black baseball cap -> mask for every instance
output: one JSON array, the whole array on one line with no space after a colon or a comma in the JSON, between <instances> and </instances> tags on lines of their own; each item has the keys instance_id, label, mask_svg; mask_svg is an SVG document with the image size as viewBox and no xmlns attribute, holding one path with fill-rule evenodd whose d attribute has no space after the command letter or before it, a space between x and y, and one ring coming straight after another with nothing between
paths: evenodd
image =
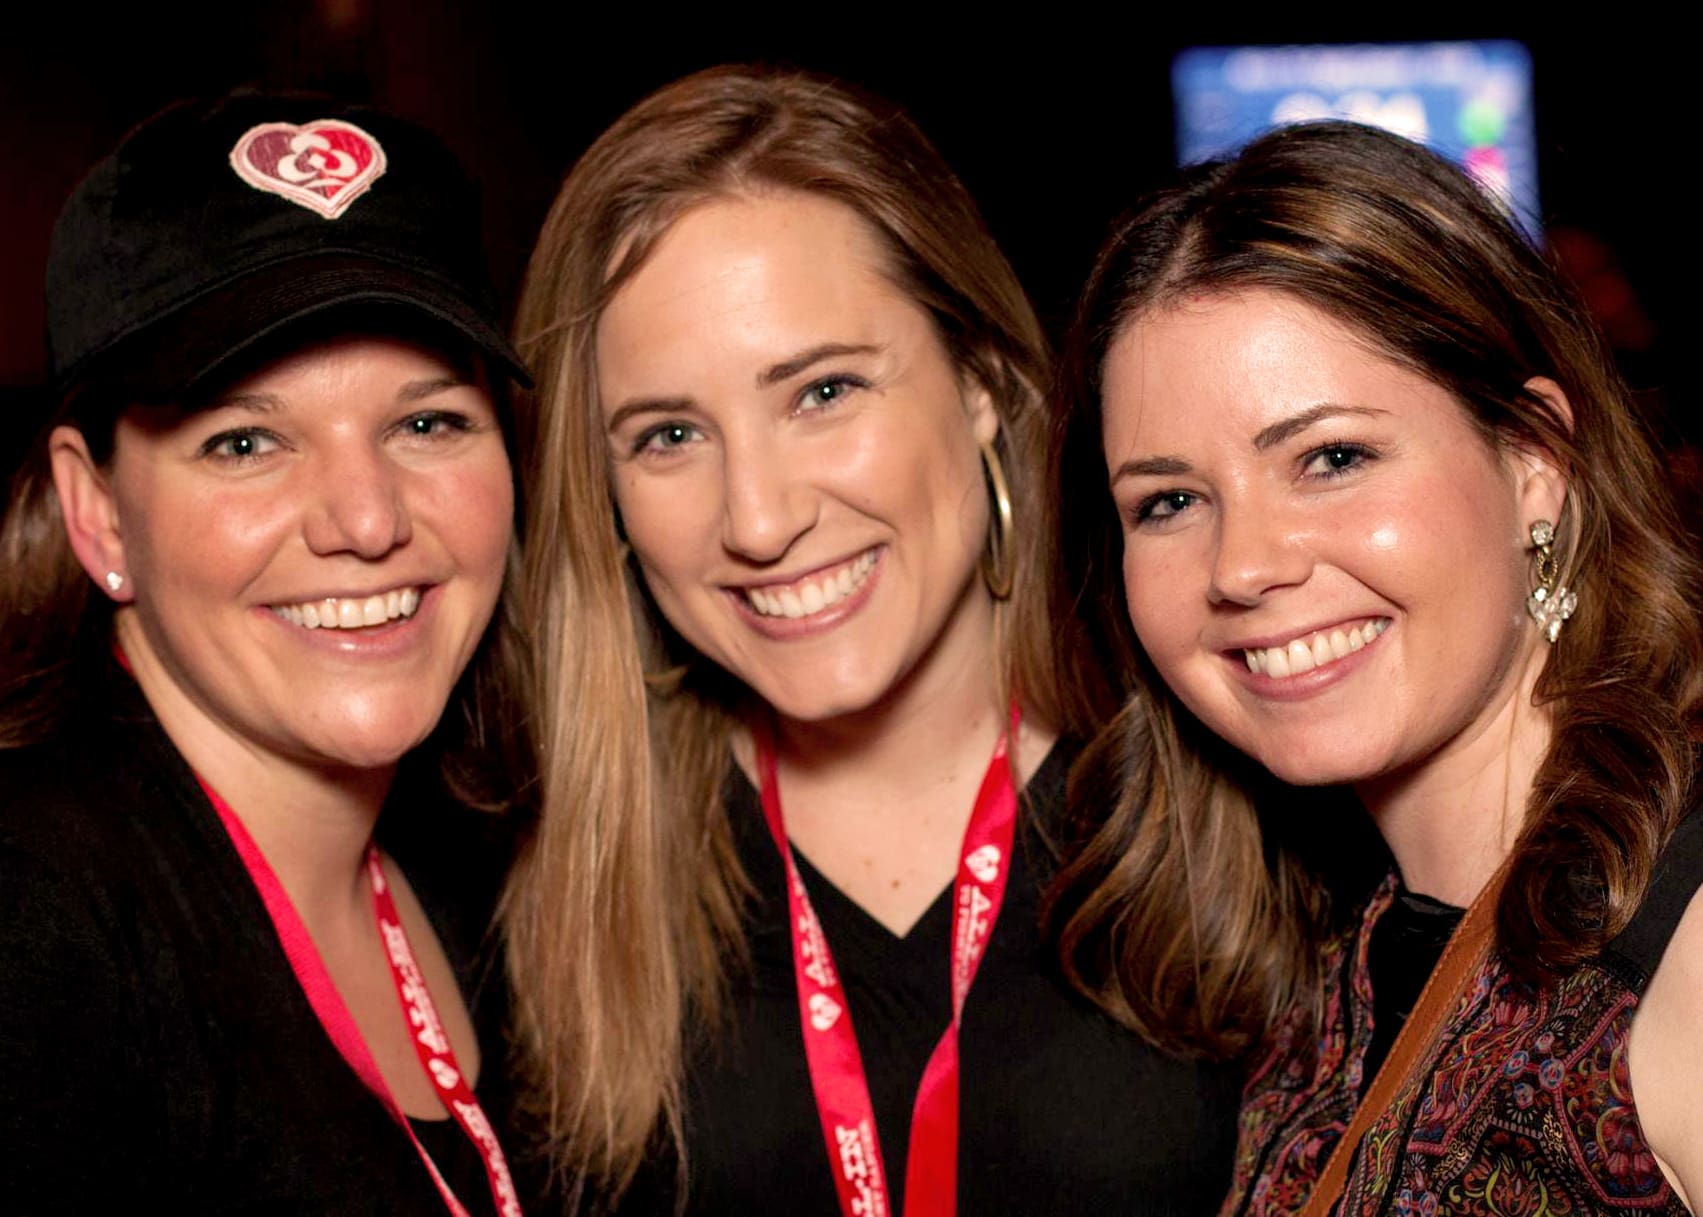
<instances>
[{"instance_id":1,"label":"black baseball cap","mask_svg":"<svg viewBox=\"0 0 1703 1217\"><path fill-rule=\"evenodd\" d=\"M59 400L92 385L126 386L169 396L189 389L310 319L327 323L337 310L396 311L407 321L464 341L522 384L530 383L523 363L504 335L481 248L477 192L447 148L422 128L371 109L343 106L324 98L238 93L217 101L180 103L137 128L72 193L53 230L47 273L48 338L54 387Z\"/></svg>"}]
</instances>

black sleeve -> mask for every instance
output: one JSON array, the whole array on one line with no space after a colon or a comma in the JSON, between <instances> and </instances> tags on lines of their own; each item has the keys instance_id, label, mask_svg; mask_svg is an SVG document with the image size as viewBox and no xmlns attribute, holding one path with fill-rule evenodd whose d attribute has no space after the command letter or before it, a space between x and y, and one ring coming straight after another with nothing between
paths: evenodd
<instances>
[{"instance_id":1,"label":"black sleeve","mask_svg":"<svg viewBox=\"0 0 1703 1217\"><path fill-rule=\"evenodd\" d=\"M0 1194L7 1212L25 1214L118 1212L137 1191L147 1154L148 1122L133 1105L137 1040L125 1023L139 1014L120 959L114 918L69 869L0 836Z\"/></svg>"}]
</instances>

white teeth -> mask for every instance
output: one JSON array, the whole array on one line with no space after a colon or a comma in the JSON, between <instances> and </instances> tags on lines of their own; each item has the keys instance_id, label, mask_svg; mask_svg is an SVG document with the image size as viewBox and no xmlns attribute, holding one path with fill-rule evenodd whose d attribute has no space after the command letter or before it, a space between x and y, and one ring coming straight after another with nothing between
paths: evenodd
<instances>
[{"instance_id":1,"label":"white teeth","mask_svg":"<svg viewBox=\"0 0 1703 1217\"><path fill-rule=\"evenodd\" d=\"M417 588L409 587L359 599L343 598L329 598L297 604L273 606L272 611L283 620L306 629L355 629L383 624L388 621L412 616L419 607L420 594Z\"/></svg>"},{"instance_id":2,"label":"white teeth","mask_svg":"<svg viewBox=\"0 0 1703 1217\"><path fill-rule=\"evenodd\" d=\"M1341 659L1354 652L1362 649L1388 628L1390 621L1386 618L1377 618L1344 631L1340 628L1293 640L1284 646L1243 650L1244 658L1250 671L1280 678L1301 674Z\"/></svg>"},{"instance_id":3,"label":"white teeth","mask_svg":"<svg viewBox=\"0 0 1703 1217\"><path fill-rule=\"evenodd\" d=\"M1310 670L1316 666L1311 649L1303 642L1296 640L1288 644L1287 653L1291 675L1297 675Z\"/></svg>"},{"instance_id":4,"label":"white teeth","mask_svg":"<svg viewBox=\"0 0 1703 1217\"><path fill-rule=\"evenodd\" d=\"M861 586L875 566L877 553L871 549L833 572L813 577L780 590L748 588L743 593L747 602L759 615L797 619L816 614L842 601Z\"/></svg>"}]
</instances>

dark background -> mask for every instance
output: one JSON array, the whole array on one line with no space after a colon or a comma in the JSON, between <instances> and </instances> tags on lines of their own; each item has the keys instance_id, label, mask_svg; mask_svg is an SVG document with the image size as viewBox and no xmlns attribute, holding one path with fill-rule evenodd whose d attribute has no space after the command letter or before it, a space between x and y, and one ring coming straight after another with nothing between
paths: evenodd
<instances>
[{"instance_id":1,"label":"dark background","mask_svg":"<svg viewBox=\"0 0 1703 1217\"><path fill-rule=\"evenodd\" d=\"M564 171L604 125L651 88L699 67L731 60L763 60L818 68L877 90L907 107L968 185L1055 335L1103 230L1117 211L1170 170L1173 147L1168 71L1172 54L1189 45L1506 37L1524 41L1535 57L1542 206L1553 246L1599 312L1628 376L1673 438L1703 430L1687 357L1696 255L1690 181L1700 76L1691 44L1673 24L1629 23L1610 6L1593 12L1590 27L1554 25L1481 5L1457 15L1428 14L1249 18L1203 5L1121 6L1115 19L1071 13L1056 5L1025 6L1023 21L819 5L775 15L717 5L719 19L683 18L641 3L533 7L369 0L257 0L246 5L142 4L121 10L52 1L38 10L12 9L0 45L0 147L4 147L4 273L0 290L0 470L42 417L42 269L53 216L77 178L132 125L175 98L249 85L327 90L417 119L443 136L485 186L488 247L499 292L512 302L532 236Z\"/></svg>"}]
</instances>

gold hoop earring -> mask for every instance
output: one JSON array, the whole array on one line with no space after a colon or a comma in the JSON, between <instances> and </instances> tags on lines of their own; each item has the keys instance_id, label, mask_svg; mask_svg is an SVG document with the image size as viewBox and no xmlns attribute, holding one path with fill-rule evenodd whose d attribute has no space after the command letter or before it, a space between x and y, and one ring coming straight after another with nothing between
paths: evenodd
<instances>
[{"instance_id":1,"label":"gold hoop earring","mask_svg":"<svg viewBox=\"0 0 1703 1217\"><path fill-rule=\"evenodd\" d=\"M995 600L1007 600L1012 593L1015 573L1015 539L1012 508L1008 487L998 453L991 441L983 441L980 447L985 476L991 495L994 517L990 524L989 547L981 562L981 572L990 593Z\"/></svg>"},{"instance_id":2,"label":"gold hoop earring","mask_svg":"<svg viewBox=\"0 0 1703 1217\"><path fill-rule=\"evenodd\" d=\"M1530 537L1534 548L1533 569L1535 586L1527 600L1528 611L1549 643L1555 644L1566 620L1570 618L1577 606L1577 595L1559 583L1559 562L1553 553L1554 527L1550 521L1539 519L1530 526Z\"/></svg>"}]
</instances>

